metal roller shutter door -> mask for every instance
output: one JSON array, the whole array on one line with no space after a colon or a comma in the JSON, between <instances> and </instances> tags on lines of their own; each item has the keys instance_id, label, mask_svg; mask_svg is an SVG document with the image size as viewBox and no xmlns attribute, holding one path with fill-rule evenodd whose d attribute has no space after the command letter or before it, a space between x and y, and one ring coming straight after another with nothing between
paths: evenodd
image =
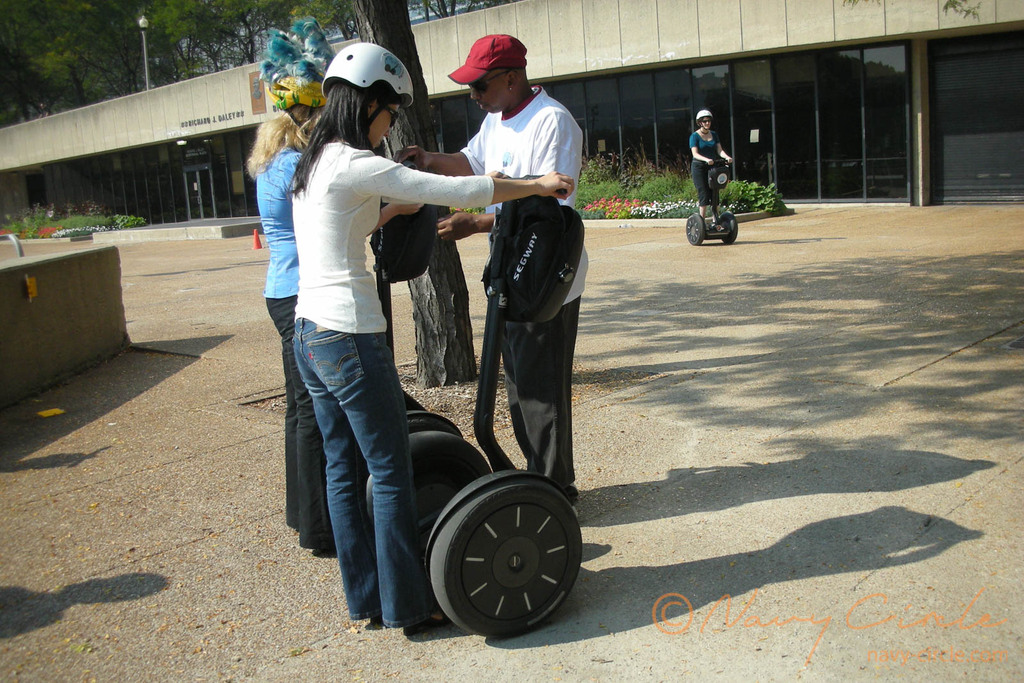
<instances>
[{"instance_id":1,"label":"metal roller shutter door","mask_svg":"<svg viewBox=\"0 0 1024 683\"><path fill-rule=\"evenodd\" d=\"M931 55L931 73L933 198L936 202L1011 201L1024 200L1024 34L1017 33L964 40L944 41L933 44Z\"/></svg>"}]
</instances>

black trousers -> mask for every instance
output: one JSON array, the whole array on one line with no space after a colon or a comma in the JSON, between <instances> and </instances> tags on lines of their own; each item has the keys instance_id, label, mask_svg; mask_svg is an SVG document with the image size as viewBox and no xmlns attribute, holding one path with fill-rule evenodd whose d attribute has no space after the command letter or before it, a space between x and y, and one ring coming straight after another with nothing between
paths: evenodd
<instances>
[{"instance_id":1,"label":"black trousers","mask_svg":"<svg viewBox=\"0 0 1024 683\"><path fill-rule=\"evenodd\" d=\"M552 320L542 323L506 323L503 358L510 411L516 439L526 458L529 470L543 473L564 487L575 482L573 459L571 398L572 368L580 308L580 297L563 306Z\"/></svg>"},{"instance_id":2,"label":"black trousers","mask_svg":"<svg viewBox=\"0 0 1024 683\"><path fill-rule=\"evenodd\" d=\"M323 446L323 438L317 424L312 400L299 373L293 346L295 308L297 296L278 299L266 299L267 309L281 337L282 366L284 371L286 398L285 433L286 499L286 524L299 532L299 545L305 548L326 550L335 547L326 494L326 459Z\"/></svg>"},{"instance_id":3,"label":"black trousers","mask_svg":"<svg viewBox=\"0 0 1024 683\"><path fill-rule=\"evenodd\" d=\"M711 191L708 180L708 175L709 165L705 162L694 160L691 164L691 177L697 191L699 206L709 206L711 203Z\"/></svg>"}]
</instances>

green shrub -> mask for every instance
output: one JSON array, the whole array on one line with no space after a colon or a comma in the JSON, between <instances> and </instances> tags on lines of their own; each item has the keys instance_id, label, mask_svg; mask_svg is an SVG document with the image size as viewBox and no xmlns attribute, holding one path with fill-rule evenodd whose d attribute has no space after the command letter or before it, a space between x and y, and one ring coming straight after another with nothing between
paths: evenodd
<instances>
[{"instance_id":1,"label":"green shrub","mask_svg":"<svg viewBox=\"0 0 1024 683\"><path fill-rule=\"evenodd\" d=\"M598 200L605 198L609 198L623 194L623 190L620 184L616 181L606 181L595 183L581 181L577 189L575 205L581 208Z\"/></svg>"},{"instance_id":2,"label":"green shrub","mask_svg":"<svg viewBox=\"0 0 1024 683\"><path fill-rule=\"evenodd\" d=\"M720 203L728 208L734 213L742 213L766 211L774 215L781 215L787 209L774 183L764 187L758 183L742 181L733 181L721 192Z\"/></svg>"},{"instance_id":3,"label":"green shrub","mask_svg":"<svg viewBox=\"0 0 1024 683\"><path fill-rule=\"evenodd\" d=\"M142 218L137 216L123 215L113 215L108 223L117 229L127 229L145 226L147 222Z\"/></svg>"},{"instance_id":4,"label":"green shrub","mask_svg":"<svg viewBox=\"0 0 1024 683\"><path fill-rule=\"evenodd\" d=\"M687 180L674 173L664 173L651 177L640 186L630 195L639 199L650 202L663 201L669 201L684 197L688 186L692 185Z\"/></svg>"},{"instance_id":5,"label":"green shrub","mask_svg":"<svg viewBox=\"0 0 1024 683\"><path fill-rule=\"evenodd\" d=\"M84 215L74 215L59 220L57 223L62 229L77 229L103 225L108 223L106 216Z\"/></svg>"},{"instance_id":6,"label":"green shrub","mask_svg":"<svg viewBox=\"0 0 1024 683\"><path fill-rule=\"evenodd\" d=\"M619 177L620 182L627 193L633 196L640 187L649 181L662 174L655 165L641 153L627 156L623 164Z\"/></svg>"},{"instance_id":7,"label":"green shrub","mask_svg":"<svg viewBox=\"0 0 1024 683\"><path fill-rule=\"evenodd\" d=\"M597 155L583 160L580 176L580 185L587 184L598 184L608 182L618 182L618 162L612 155Z\"/></svg>"}]
</instances>

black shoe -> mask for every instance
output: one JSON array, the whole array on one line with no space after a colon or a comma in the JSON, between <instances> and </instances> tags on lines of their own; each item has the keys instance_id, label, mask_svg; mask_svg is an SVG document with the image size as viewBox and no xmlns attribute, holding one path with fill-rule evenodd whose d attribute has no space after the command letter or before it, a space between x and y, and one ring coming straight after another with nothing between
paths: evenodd
<instances>
[{"instance_id":1,"label":"black shoe","mask_svg":"<svg viewBox=\"0 0 1024 683\"><path fill-rule=\"evenodd\" d=\"M426 619L416 624L403 627L403 632L406 637L410 637L425 631L450 624L451 620L441 611L430 616Z\"/></svg>"},{"instance_id":2,"label":"black shoe","mask_svg":"<svg viewBox=\"0 0 1024 683\"><path fill-rule=\"evenodd\" d=\"M370 618L366 628L366 630L379 630L384 628L383 620L381 615L377 615Z\"/></svg>"},{"instance_id":3,"label":"black shoe","mask_svg":"<svg viewBox=\"0 0 1024 683\"><path fill-rule=\"evenodd\" d=\"M571 505L575 507L577 503L579 496L579 492L576 486L571 484L564 488L565 494Z\"/></svg>"},{"instance_id":4,"label":"black shoe","mask_svg":"<svg viewBox=\"0 0 1024 683\"><path fill-rule=\"evenodd\" d=\"M321 558L328 558L337 557L337 552L335 546L331 544L331 546L320 547L311 549L311 553L314 557Z\"/></svg>"}]
</instances>

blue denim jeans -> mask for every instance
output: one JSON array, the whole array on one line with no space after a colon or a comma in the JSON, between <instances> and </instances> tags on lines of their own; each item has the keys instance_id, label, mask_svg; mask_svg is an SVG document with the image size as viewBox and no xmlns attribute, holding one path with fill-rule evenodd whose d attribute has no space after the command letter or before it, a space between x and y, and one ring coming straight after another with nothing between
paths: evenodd
<instances>
[{"instance_id":1,"label":"blue denim jeans","mask_svg":"<svg viewBox=\"0 0 1024 683\"><path fill-rule=\"evenodd\" d=\"M389 628L416 624L429 616L433 603L419 551L416 505L404 398L398 375L384 334L349 334L326 329L300 317L295 323L295 344L300 373L313 399L317 420L324 438L328 502L350 618L365 619L380 615ZM374 512L370 520L366 505L365 485L367 473L373 476Z\"/></svg>"}]
</instances>

